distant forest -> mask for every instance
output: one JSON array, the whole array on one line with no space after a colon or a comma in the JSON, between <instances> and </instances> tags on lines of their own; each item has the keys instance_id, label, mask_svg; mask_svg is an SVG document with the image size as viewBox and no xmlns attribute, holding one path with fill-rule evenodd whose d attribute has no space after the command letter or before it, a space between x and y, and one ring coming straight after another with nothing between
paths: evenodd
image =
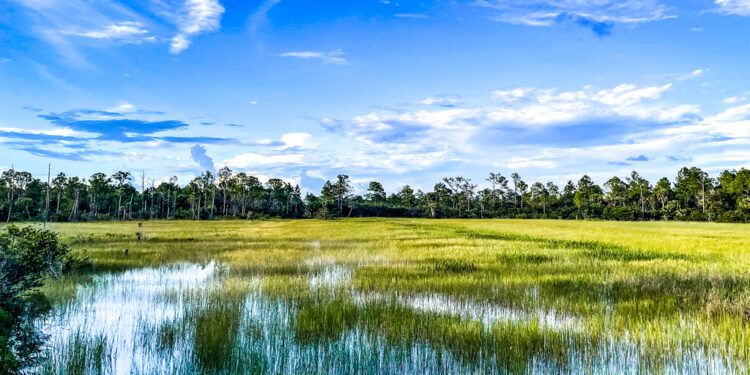
<instances>
[{"instance_id":1,"label":"distant forest","mask_svg":"<svg viewBox=\"0 0 750 375\"><path fill-rule=\"evenodd\" d=\"M112 174L96 173L87 178L69 177L61 173L44 182L27 172L10 169L3 172L0 181L0 218L4 221L71 221L184 219L195 220L231 219L372 217L479 218L540 218L563 219L650 220L673 220L743 222L750 220L750 170L725 171L715 178L695 167L679 169L673 181L665 177L652 184L634 171L626 178L613 177L600 186L585 175L576 182L568 181L562 188L551 182L528 184L515 172L507 178L499 173L490 173L485 182L486 188L479 189L472 180L462 177L448 177L435 184L431 192L423 192L404 185L398 192L387 194L381 183L372 180L365 195L355 195L348 175L339 175L334 181L327 181L318 195L309 193L303 196L300 188L278 179L271 179L263 183L256 177L222 168L216 175L207 171L181 187L175 177L159 184L148 183L144 177L121 171Z\"/></svg>"}]
</instances>

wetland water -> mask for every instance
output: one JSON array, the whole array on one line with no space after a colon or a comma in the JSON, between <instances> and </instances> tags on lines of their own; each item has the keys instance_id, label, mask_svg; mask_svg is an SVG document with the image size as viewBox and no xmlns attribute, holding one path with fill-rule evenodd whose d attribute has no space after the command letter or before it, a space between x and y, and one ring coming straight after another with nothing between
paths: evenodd
<instances>
[{"instance_id":1,"label":"wetland water","mask_svg":"<svg viewBox=\"0 0 750 375\"><path fill-rule=\"evenodd\" d=\"M95 275L91 281L78 286L75 295L66 302L55 306L51 314L36 323L38 329L48 336L38 371L42 373L131 374L212 373L306 374L373 374L514 373L546 374L551 373L733 373L731 362L703 346L686 344L681 355L648 361L635 339L587 340L585 322L575 317L540 308L521 310L490 303L459 299L439 294L389 294L356 291L351 282L357 269L313 258L295 275L289 276L289 291L276 287L266 293L263 276L234 276L229 267L213 262L202 264L187 263Z\"/></svg>"}]
</instances>

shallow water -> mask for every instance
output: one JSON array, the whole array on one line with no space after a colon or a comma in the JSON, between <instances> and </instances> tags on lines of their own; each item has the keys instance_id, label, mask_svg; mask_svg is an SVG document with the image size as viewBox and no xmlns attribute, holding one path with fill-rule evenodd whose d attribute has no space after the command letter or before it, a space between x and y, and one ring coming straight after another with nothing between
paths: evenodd
<instances>
[{"instance_id":1,"label":"shallow water","mask_svg":"<svg viewBox=\"0 0 750 375\"><path fill-rule=\"evenodd\" d=\"M532 374L565 373L732 373L730 363L707 350L686 348L689 354L654 369L643 369L642 351L633 340L610 340L598 348L578 348L571 344L564 359L555 363L536 354L522 359L522 365L497 356L506 348L491 351L483 349L468 357L457 352L455 347L426 339L398 340L361 322L347 322L331 336L302 336L297 330L298 316L304 309L295 298L272 297L263 292L262 277L248 278L249 289L239 298L222 294L226 267L212 262L203 265L185 264L96 275L92 283L79 286L75 297L66 303L55 307L51 314L37 323L38 329L49 336L38 372L63 374L68 373L164 374L179 373L351 374L360 373L399 374L484 373L506 373L510 370ZM339 300L366 310L371 304L394 305L420 313L454 317L466 322L478 322L486 333L498 323L536 323L545 334L559 332L571 334L584 329L579 319L549 310L522 311L495 304L463 300L437 294L389 295L356 292L350 284L356 270L323 258L307 260L304 273L311 293L325 303ZM338 323L320 320L321 332L329 325Z\"/></svg>"}]
</instances>

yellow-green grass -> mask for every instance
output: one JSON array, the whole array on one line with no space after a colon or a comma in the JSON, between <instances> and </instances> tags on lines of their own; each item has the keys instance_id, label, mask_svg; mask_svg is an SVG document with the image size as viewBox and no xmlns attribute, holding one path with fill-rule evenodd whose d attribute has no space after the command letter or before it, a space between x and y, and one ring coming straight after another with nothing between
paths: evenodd
<instances>
[{"instance_id":1,"label":"yellow-green grass","mask_svg":"<svg viewBox=\"0 0 750 375\"><path fill-rule=\"evenodd\" d=\"M641 368L656 372L666 362L678 360L691 348L701 348L727 362L736 371L748 370L750 352L750 225L660 222L598 222L531 220L350 219L330 221L172 221L108 223L51 224L76 251L85 252L99 273L185 262L204 263L214 260L229 267L220 289L212 292L212 298L238 301L255 287L251 280L262 280L265 297L293 302L298 309L296 333L302 342L333 339L344 330L360 325L395 342L402 327L404 340L421 340L447 349L460 358L475 358L477 353L495 353L499 361L506 352L507 370L523 372L525 361L540 356L552 361L570 352L600 351L612 342L637 348ZM550 311L575 323L573 327L538 326L536 322L497 322L483 330L480 322L435 311L413 311L392 302L396 297L434 295L456 301L503 307L522 312ZM214 368L223 360L217 355L233 352L229 340L237 332L221 311L239 311L219 302L223 309L201 312L196 330L205 329L207 322L225 324L230 337L209 337L207 349L222 344L204 360ZM331 263L352 270L351 284L338 291L308 288L309 272ZM44 290L57 302L72 298L77 284L86 282L86 276L51 282ZM386 296L381 300L362 303L352 302L363 295Z\"/></svg>"}]
</instances>

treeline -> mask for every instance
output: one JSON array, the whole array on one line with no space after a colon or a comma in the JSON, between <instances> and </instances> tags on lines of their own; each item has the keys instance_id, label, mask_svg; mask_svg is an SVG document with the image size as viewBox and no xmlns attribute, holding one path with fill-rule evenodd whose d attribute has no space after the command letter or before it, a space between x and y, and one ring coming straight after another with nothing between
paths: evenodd
<instances>
[{"instance_id":1,"label":"treeline","mask_svg":"<svg viewBox=\"0 0 750 375\"><path fill-rule=\"evenodd\" d=\"M483 189L465 177L448 177L434 185L432 191L424 192L405 185L397 192L388 195L380 182L372 181L364 195L355 195L349 177L341 174L335 180L326 182L318 195L308 193L303 197L300 188L280 179L270 179L263 184L258 178L242 173L234 173L226 166L215 175L208 171L181 186L175 176L161 183L148 182L142 174L137 182L131 172L119 171L111 175L96 173L87 178L69 177L62 173L49 179L49 183L35 178L29 173L12 169L4 171L0 180L0 218L5 221L67 221L176 219L209 220L220 218L317 218L373 216L447 218L529 218L639 220L674 220L744 222L750 221L750 170L725 171L715 178L697 167L680 169L673 181L665 177L652 184L634 171L627 178L613 177L599 187L586 175L576 182L569 181L562 187L550 182L527 183L515 172L507 178L499 173L490 173Z\"/></svg>"}]
</instances>

